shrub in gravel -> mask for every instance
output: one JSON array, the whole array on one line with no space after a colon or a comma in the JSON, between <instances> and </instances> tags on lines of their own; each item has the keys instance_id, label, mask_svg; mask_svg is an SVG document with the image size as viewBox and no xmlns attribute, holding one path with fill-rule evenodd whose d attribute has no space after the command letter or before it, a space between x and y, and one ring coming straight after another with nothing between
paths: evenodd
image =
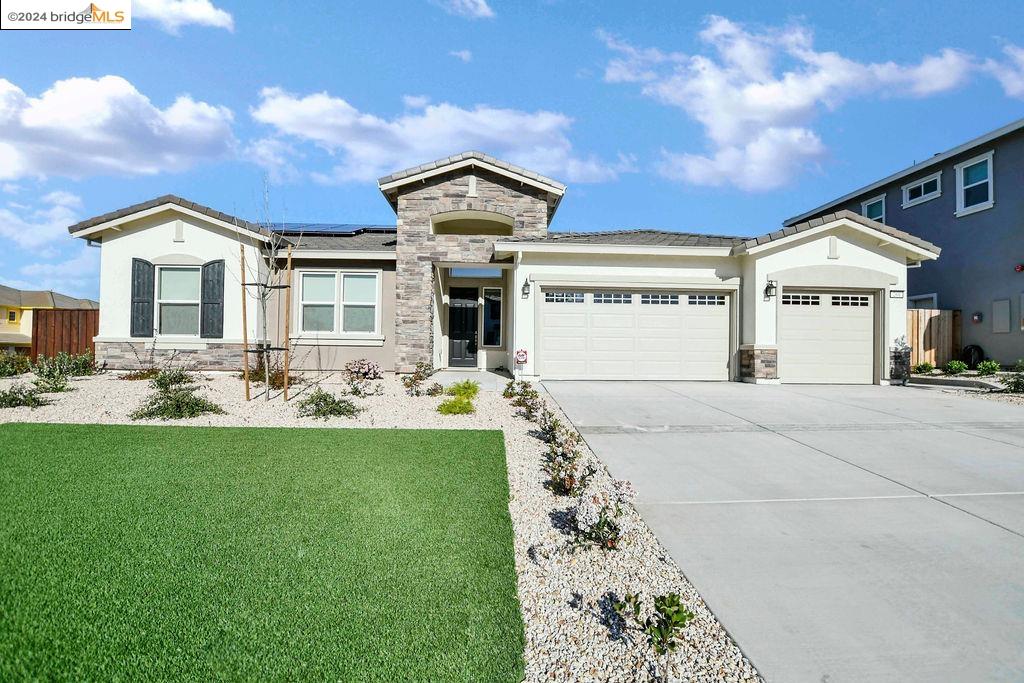
<instances>
[{"instance_id":1,"label":"shrub in gravel","mask_svg":"<svg viewBox=\"0 0 1024 683\"><path fill-rule=\"evenodd\" d=\"M0 353L0 377L10 377L26 373L31 370L31 362L28 355L6 352Z\"/></svg>"},{"instance_id":2,"label":"shrub in gravel","mask_svg":"<svg viewBox=\"0 0 1024 683\"><path fill-rule=\"evenodd\" d=\"M1005 386L1008 393L1024 393L1024 360L1018 360L1010 373L1001 380Z\"/></svg>"},{"instance_id":3,"label":"shrub in gravel","mask_svg":"<svg viewBox=\"0 0 1024 683\"><path fill-rule=\"evenodd\" d=\"M49 377L61 375L67 377L88 376L96 373L97 369L94 358L90 352L74 355L59 351L54 357L50 358L39 356L33 365L33 371L39 376L45 376Z\"/></svg>"},{"instance_id":4,"label":"shrub in gravel","mask_svg":"<svg viewBox=\"0 0 1024 683\"><path fill-rule=\"evenodd\" d=\"M158 371L151 379L151 387L159 391L167 391L174 388L195 383L195 378L192 374L181 368L175 368Z\"/></svg>"},{"instance_id":5,"label":"shrub in gravel","mask_svg":"<svg viewBox=\"0 0 1024 683\"><path fill-rule=\"evenodd\" d=\"M364 358L348 362L344 368L344 372L347 378L358 378L364 380L378 380L383 378L383 372L380 365L373 361Z\"/></svg>"},{"instance_id":6,"label":"shrub in gravel","mask_svg":"<svg viewBox=\"0 0 1024 683\"><path fill-rule=\"evenodd\" d=\"M323 389L318 387L307 397L298 402L298 416L303 417L311 417L325 419L332 417L356 417L363 409L348 399L338 398Z\"/></svg>"},{"instance_id":7,"label":"shrub in gravel","mask_svg":"<svg viewBox=\"0 0 1024 683\"><path fill-rule=\"evenodd\" d=\"M140 407L130 414L131 420L150 419L158 419L165 420L193 418L205 414L222 414L226 413L220 406L196 394L197 387L189 385L175 385L165 390L159 390L147 399Z\"/></svg>"},{"instance_id":8,"label":"shrub in gravel","mask_svg":"<svg viewBox=\"0 0 1024 683\"><path fill-rule=\"evenodd\" d=\"M433 367L430 363L422 362L417 363L413 372L402 377L402 382L407 394L411 396L419 396L423 395L422 385L435 371Z\"/></svg>"},{"instance_id":9,"label":"shrub in gravel","mask_svg":"<svg viewBox=\"0 0 1024 683\"><path fill-rule=\"evenodd\" d=\"M161 371L155 367L150 367L133 370L124 374L120 375L120 379L128 381L141 381L154 379Z\"/></svg>"},{"instance_id":10,"label":"shrub in gravel","mask_svg":"<svg viewBox=\"0 0 1024 683\"><path fill-rule=\"evenodd\" d=\"M449 395L472 400L478 395L480 386L478 382L470 380L465 380L451 385L446 389L445 393Z\"/></svg>"},{"instance_id":11,"label":"shrub in gravel","mask_svg":"<svg viewBox=\"0 0 1024 683\"><path fill-rule=\"evenodd\" d=\"M265 366L265 355L271 356L269 371L269 387L274 390L283 390L285 376L283 366L283 357L279 354L258 354L255 366L251 366L249 374L250 382L254 384L264 384L268 375ZM288 377L288 382L290 386L299 384L303 381L301 377L289 372ZM239 371L238 379L244 378L244 373Z\"/></svg>"},{"instance_id":12,"label":"shrub in gravel","mask_svg":"<svg viewBox=\"0 0 1024 683\"><path fill-rule=\"evenodd\" d=\"M946 375L955 376L967 371L968 367L963 361L953 359L947 362L944 367L943 370Z\"/></svg>"},{"instance_id":13,"label":"shrub in gravel","mask_svg":"<svg viewBox=\"0 0 1024 683\"><path fill-rule=\"evenodd\" d=\"M913 368L913 372L917 374L929 374L933 372L936 367L931 363L926 361L918 364Z\"/></svg>"},{"instance_id":14,"label":"shrub in gravel","mask_svg":"<svg viewBox=\"0 0 1024 683\"><path fill-rule=\"evenodd\" d=\"M438 406L437 411L442 414L452 415L455 414L471 414L475 412L475 408L471 400L466 397L455 396L444 401Z\"/></svg>"},{"instance_id":15,"label":"shrub in gravel","mask_svg":"<svg viewBox=\"0 0 1024 683\"><path fill-rule=\"evenodd\" d=\"M44 376L38 376L33 380L36 390L42 393L58 393L70 391L69 380L68 375L52 372Z\"/></svg>"},{"instance_id":16,"label":"shrub in gravel","mask_svg":"<svg viewBox=\"0 0 1024 683\"><path fill-rule=\"evenodd\" d=\"M545 407L540 412L537 419L538 435L543 441L550 443L555 440L559 432L563 427L562 423L556 416L554 412Z\"/></svg>"},{"instance_id":17,"label":"shrub in gravel","mask_svg":"<svg viewBox=\"0 0 1024 683\"><path fill-rule=\"evenodd\" d=\"M556 495L574 495L586 488L596 470L592 466L584 465L580 448L581 438L577 431L560 427L556 431L548 443L548 450L542 467L549 477L548 485Z\"/></svg>"},{"instance_id":18,"label":"shrub in gravel","mask_svg":"<svg viewBox=\"0 0 1024 683\"><path fill-rule=\"evenodd\" d=\"M0 390L0 408L28 407L33 408L51 404L51 401L41 394L38 389L22 384L18 384L13 386L6 390Z\"/></svg>"},{"instance_id":19,"label":"shrub in gravel","mask_svg":"<svg viewBox=\"0 0 1024 683\"><path fill-rule=\"evenodd\" d=\"M619 548L622 536L626 530L624 515L625 508L636 495L629 481L615 480L610 487L594 492L587 492L580 495L573 510L573 521L576 546L593 546L608 550Z\"/></svg>"},{"instance_id":20,"label":"shrub in gravel","mask_svg":"<svg viewBox=\"0 0 1024 683\"><path fill-rule=\"evenodd\" d=\"M444 394L444 386L437 382L434 382L425 389L424 392L427 396L435 397Z\"/></svg>"},{"instance_id":21,"label":"shrub in gravel","mask_svg":"<svg viewBox=\"0 0 1024 683\"><path fill-rule=\"evenodd\" d=\"M997 361L991 360L984 360L979 363L976 368L979 376L993 376L1001 370L1001 366Z\"/></svg>"},{"instance_id":22,"label":"shrub in gravel","mask_svg":"<svg viewBox=\"0 0 1024 683\"><path fill-rule=\"evenodd\" d=\"M696 616L683 605L680 596L675 593L657 596L653 600L653 609L649 610L645 607L640 595L627 593L624 600L613 602L613 609L625 626L626 630L634 630L644 635L648 644L662 660L660 678L665 681L669 681L668 664L668 655L682 644L682 635L685 628Z\"/></svg>"},{"instance_id":23,"label":"shrub in gravel","mask_svg":"<svg viewBox=\"0 0 1024 683\"><path fill-rule=\"evenodd\" d=\"M383 394L384 390L383 386L379 383L374 383L356 376L347 376L346 381L348 389L350 395L357 397L365 397Z\"/></svg>"},{"instance_id":24,"label":"shrub in gravel","mask_svg":"<svg viewBox=\"0 0 1024 683\"><path fill-rule=\"evenodd\" d=\"M519 409L520 414L530 420L535 420L540 413L545 407L544 403L539 394L529 381L510 381L502 395L511 399L511 405Z\"/></svg>"}]
</instances>

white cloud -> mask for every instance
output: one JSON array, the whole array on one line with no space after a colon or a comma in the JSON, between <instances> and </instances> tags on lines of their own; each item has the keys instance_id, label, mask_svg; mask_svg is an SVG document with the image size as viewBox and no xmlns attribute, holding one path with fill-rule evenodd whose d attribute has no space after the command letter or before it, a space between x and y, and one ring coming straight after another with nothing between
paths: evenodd
<instances>
[{"instance_id":1,"label":"white cloud","mask_svg":"<svg viewBox=\"0 0 1024 683\"><path fill-rule=\"evenodd\" d=\"M8 285L23 289L52 290L69 295L83 297L94 297L97 289L100 259L100 249L86 246L83 241L79 243L71 256L55 262L36 262L27 264L19 269L20 278L16 280L9 280Z\"/></svg>"},{"instance_id":2,"label":"white cloud","mask_svg":"<svg viewBox=\"0 0 1024 683\"><path fill-rule=\"evenodd\" d=\"M430 97L423 95L404 95L402 98L403 104L410 109L421 109L430 103Z\"/></svg>"},{"instance_id":3,"label":"white cloud","mask_svg":"<svg viewBox=\"0 0 1024 683\"><path fill-rule=\"evenodd\" d=\"M257 121L273 127L275 140L282 138L310 143L338 159L330 171L311 174L318 181L328 183L373 180L384 174L470 149L478 149L540 172L576 182L596 182L614 179L620 173L633 170L633 160L626 156L610 164L592 156L581 157L575 154L568 136L573 120L562 113L539 110L532 112L480 105L467 109L449 103L427 104L414 108L406 98L407 111L393 118L386 118L360 111L343 99L324 92L299 97L276 87L261 91L261 102L251 113Z\"/></svg>"},{"instance_id":4,"label":"white cloud","mask_svg":"<svg viewBox=\"0 0 1024 683\"><path fill-rule=\"evenodd\" d=\"M434 4L439 6L450 14L472 19L493 18L495 13L485 0L433 0Z\"/></svg>"},{"instance_id":5,"label":"white cloud","mask_svg":"<svg viewBox=\"0 0 1024 683\"><path fill-rule=\"evenodd\" d=\"M291 159L301 155L294 147L281 138L268 137L256 140L247 146L245 155L249 160L265 169L271 182L276 183L292 182L297 180L302 176Z\"/></svg>"},{"instance_id":6,"label":"white cloud","mask_svg":"<svg viewBox=\"0 0 1024 683\"><path fill-rule=\"evenodd\" d=\"M165 31L177 35L182 26L197 25L225 29L233 32L234 24L232 15L226 11L214 6L210 0L133 0L133 18L153 20L158 22Z\"/></svg>"},{"instance_id":7,"label":"white cloud","mask_svg":"<svg viewBox=\"0 0 1024 683\"><path fill-rule=\"evenodd\" d=\"M201 161L225 157L233 152L235 144L232 128L233 115L227 108L193 100L189 95L181 95L165 109L157 107L128 81L115 75L98 78L74 78L58 81L38 97L30 97L20 87L0 78L0 180L58 175L76 178L101 174L142 175L184 170Z\"/></svg>"},{"instance_id":8,"label":"white cloud","mask_svg":"<svg viewBox=\"0 0 1024 683\"><path fill-rule=\"evenodd\" d=\"M458 59L465 63L471 62L473 58L473 55L471 51L467 49L451 51L447 54Z\"/></svg>"},{"instance_id":9,"label":"white cloud","mask_svg":"<svg viewBox=\"0 0 1024 683\"><path fill-rule=\"evenodd\" d=\"M45 195L35 207L19 203L9 203L6 208L0 208L0 235L23 249L37 249L48 245L58 239L68 237L67 227L79 220L76 210L81 206L80 198L68 192L58 191Z\"/></svg>"},{"instance_id":10,"label":"white cloud","mask_svg":"<svg viewBox=\"0 0 1024 683\"><path fill-rule=\"evenodd\" d=\"M4 193L11 194L16 194L22 190L21 186L17 184L13 183L4 183L0 188Z\"/></svg>"},{"instance_id":11,"label":"white cloud","mask_svg":"<svg viewBox=\"0 0 1024 683\"><path fill-rule=\"evenodd\" d=\"M73 209L77 209L82 207L82 201L79 196L69 192L57 190L50 192L42 197L43 202L49 204L67 207Z\"/></svg>"},{"instance_id":12,"label":"white cloud","mask_svg":"<svg viewBox=\"0 0 1024 683\"><path fill-rule=\"evenodd\" d=\"M1024 99L1024 49L1014 44L1006 44L1003 49L1006 60L1001 62L991 59L985 60L984 69L998 80L1007 96Z\"/></svg>"},{"instance_id":13,"label":"white cloud","mask_svg":"<svg viewBox=\"0 0 1024 683\"><path fill-rule=\"evenodd\" d=\"M660 169L666 176L692 184L713 185L732 184L749 191L774 189L783 185L825 156L825 145L809 125L822 110L833 110L852 97L927 97L963 85L975 65L969 54L947 48L914 64L861 63L831 51L816 51L811 31L800 25L751 31L723 17L710 16L698 37L711 54L687 55L650 48L639 48L601 31L597 35L614 54L605 67L605 81L613 83L638 83L644 96L680 109L703 126L709 149L704 154L665 152Z\"/></svg>"}]
</instances>

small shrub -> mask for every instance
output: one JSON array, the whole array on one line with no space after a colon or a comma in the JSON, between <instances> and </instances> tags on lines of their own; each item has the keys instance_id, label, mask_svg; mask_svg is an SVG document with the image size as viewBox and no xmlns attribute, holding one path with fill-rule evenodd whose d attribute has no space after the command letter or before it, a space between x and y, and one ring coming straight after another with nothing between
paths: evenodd
<instances>
[{"instance_id":1,"label":"small shrub","mask_svg":"<svg viewBox=\"0 0 1024 683\"><path fill-rule=\"evenodd\" d=\"M563 427L562 422L556 417L554 412L544 407L540 412L537 419L538 433L542 440L549 443L554 441L559 432Z\"/></svg>"},{"instance_id":2,"label":"small shrub","mask_svg":"<svg viewBox=\"0 0 1024 683\"><path fill-rule=\"evenodd\" d=\"M967 371L968 367L963 361L954 359L947 362L944 367L943 370L946 375L955 376Z\"/></svg>"},{"instance_id":3,"label":"small shrub","mask_svg":"<svg viewBox=\"0 0 1024 683\"><path fill-rule=\"evenodd\" d=\"M437 382L434 382L425 389L424 392L427 396L435 397L444 394L444 386Z\"/></svg>"},{"instance_id":4,"label":"small shrub","mask_svg":"<svg viewBox=\"0 0 1024 683\"><path fill-rule=\"evenodd\" d=\"M932 363L925 361L914 366L913 372L917 374L929 374L933 372L935 367Z\"/></svg>"},{"instance_id":5,"label":"small shrub","mask_svg":"<svg viewBox=\"0 0 1024 683\"><path fill-rule=\"evenodd\" d=\"M298 416L303 417L309 417L325 419L332 417L356 417L363 409L348 399L338 398L319 387L318 386L309 396L301 400L298 405Z\"/></svg>"},{"instance_id":6,"label":"small shrub","mask_svg":"<svg viewBox=\"0 0 1024 683\"><path fill-rule=\"evenodd\" d=\"M437 411L442 414L450 415L457 414L471 414L475 412L475 408L471 400L466 397L455 396L444 401L438 406Z\"/></svg>"},{"instance_id":7,"label":"small shrub","mask_svg":"<svg viewBox=\"0 0 1024 683\"><path fill-rule=\"evenodd\" d=\"M74 355L64 352L60 352L50 359L44 356L38 357L32 369L39 376L51 377L61 375L69 377L85 376L95 374L97 370L93 355L87 352L82 354Z\"/></svg>"},{"instance_id":8,"label":"small shrub","mask_svg":"<svg viewBox=\"0 0 1024 683\"><path fill-rule=\"evenodd\" d=\"M545 407L544 403L539 394L529 381L510 381L503 392L504 397L511 399L511 405L519 409L520 414L530 420L535 420Z\"/></svg>"},{"instance_id":9,"label":"small shrub","mask_svg":"<svg viewBox=\"0 0 1024 683\"><path fill-rule=\"evenodd\" d=\"M161 371L155 367L149 367L133 370L121 375L120 379L128 381L136 381L151 380L157 377Z\"/></svg>"},{"instance_id":10,"label":"small shrub","mask_svg":"<svg viewBox=\"0 0 1024 683\"><path fill-rule=\"evenodd\" d=\"M256 365L250 368L249 377L251 384L263 384L267 377L265 355L271 355L269 373L269 387L274 390L282 390L284 386L283 356L279 354L257 354ZM303 381L301 377L289 372L288 377L288 382L290 386L299 384ZM244 379L244 371L238 374L239 379Z\"/></svg>"},{"instance_id":11,"label":"small shrub","mask_svg":"<svg viewBox=\"0 0 1024 683\"><path fill-rule=\"evenodd\" d=\"M373 383L367 380L353 376L346 379L349 394L356 397L365 397L384 394L384 387L379 383Z\"/></svg>"},{"instance_id":12,"label":"small shrub","mask_svg":"<svg viewBox=\"0 0 1024 683\"><path fill-rule=\"evenodd\" d=\"M626 530L624 514L626 505L633 499L635 493L630 483L623 480L615 480L609 488L597 492L581 494L573 511L574 532L577 546L593 546L608 550L617 549Z\"/></svg>"},{"instance_id":13,"label":"small shrub","mask_svg":"<svg viewBox=\"0 0 1024 683\"><path fill-rule=\"evenodd\" d=\"M51 374L44 376L38 376L33 382L37 391L41 393L58 393L70 391L69 380L68 376L63 374Z\"/></svg>"},{"instance_id":14,"label":"small shrub","mask_svg":"<svg viewBox=\"0 0 1024 683\"><path fill-rule=\"evenodd\" d=\"M192 374L181 368L175 368L158 371L153 377L151 381L151 387L159 391L167 391L173 388L195 383L195 379Z\"/></svg>"},{"instance_id":15,"label":"small shrub","mask_svg":"<svg viewBox=\"0 0 1024 683\"><path fill-rule=\"evenodd\" d=\"M1001 380L1005 386L1008 393L1024 393L1024 360L1018 360L1010 373Z\"/></svg>"},{"instance_id":16,"label":"small shrub","mask_svg":"<svg viewBox=\"0 0 1024 683\"><path fill-rule=\"evenodd\" d=\"M0 390L0 408L28 407L33 408L51 404L50 400L43 396L39 390L23 384L17 384L6 390Z\"/></svg>"},{"instance_id":17,"label":"small shrub","mask_svg":"<svg viewBox=\"0 0 1024 683\"><path fill-rule=\"evenodd\" d=\"M648 644L658 656L662 657L662 679L669 680L667 668L668 660L667 655L683 643L682 636L684 629L696 616L683 605L679 594L673 593L654 597L653 610L645 617L641 617L645 611L640 595L627 593L623 601L614 602L612 606L614 611L623 621L627 629L638 631L644 635Z\"/></svg>"},{"instance_id":18,"label":"small shrub","mask_svg":"<svg viewBox=\"0 0 1024 683\"><path fill-rule=\"evenodd\" d=\"M379 364L373 361L366 359L360 359L348 362L344 368L344 372L347 378L358 378L364 380L378 380L383 378L383 372Z\"/></svg>"},{"instance_id":19,"label":"small shrub","mask_svg":"<svg viewBox=\"0 0 1024 683\"><path fill-rule=\"evenodd\" d=\"M423 391L422 386L423 382L436 372L430 363L422 362L417 363L413 372L402 377L402 382L407 394L411 396L419 396L423 395Z\"/></svg>"},{"instance_id":20,"label":"small shrub","mask_svg":"<svg viewBox=\"0 0 1024 683\"><path fill-rule=\"evenodd\" d=\"M549 477L548 484L552 491L558 495L574 495L585 488L596 471L593 467L582 464L580 447L582 440L578 432L562 427L560 423L549 440L543 468Z\"/></svg>"},{"instance_id":21,"label":"small shrub","mask_svg":"<svg viewBox=\"0 0 1024 683\"><path fill-rule=\"evenodd\" d=\"M31 362L28 355L6 352L0 353L0 377L10 377L26 373L31 370Z\"/></svg>"},{"instance_id":22,"label":"small shrub","mask_svg":"<svg viewBox=\"0 0 1024 683\"><path fill-rule=\"evenodd\" d=\"M997 361L991 360L985 360L980 362L976 368L979 376L993 376L1001 370L1001 366Z\"/></svg>"},{"instance_id":23,"label":"small shrub","mask_svg":"<svg viewBox=\"0 0 1024 683\"><path fill-rule=\"evenodd\" d=\"M480 387L478 382L470 380L464 380L448 387L445 393L449 395L472 400L478 395Z\"/></svg>"},{"instance_id":24,"label":"small shrub","mask_svg":"<svg viewBox=\"0 0 1024 683\"><path fill-rule=\"evenodd\" d=\"M197 387L185 385L175 385L166 390L161 390L152 395L142 406L130 414L131 419L135 420L146 419L158 419L165 420L193 418L205 414L224 414L225 412L220 406L196 394Z\"/></svg>"}]
</instances>

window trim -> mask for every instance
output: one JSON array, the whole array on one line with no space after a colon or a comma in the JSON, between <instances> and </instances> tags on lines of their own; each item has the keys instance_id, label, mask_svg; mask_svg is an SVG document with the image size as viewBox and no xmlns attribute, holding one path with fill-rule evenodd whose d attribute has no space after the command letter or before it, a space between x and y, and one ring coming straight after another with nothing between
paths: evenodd
<instances>
[{"instance_id":1,"label":"window trim","mask_svg":"<svg viewBox=\"0 0 1024 683\"><path fill-rule=\"evenodd\" d=\"M867 206L875 203L881 201L882 205L882 214L880 219L868 219L871 220L875 220L884 224L886 219L886 195L884 192L883 194L870 198L861 202L861 215L867 218L868 217L866 212Z\"/></svg>"},{"instance_id":2,"label":"window trim","mask_svg":"<svg viewBox=\"0 0 1024 683\"><path fill-rule=\"evenodd\" d=\"M189 264L159 264L154 266L153 291L155 338L182 339L200 339L202 324L202 266ZM199 297L195 300L161 299L160 294L160 272L165 269L181 269L192 270L196 272L199 285ZM162 304L194 304L198 311L197 326L194 334L189 333L179 334L162 332Z\"/></svg>"},{"instance_id":3,"label":"window trim","mask_svg":"<svg viewBox=\"0 0 1024 683\"><path fill-rule=\"evenodd\" d=\"M961 217L992 208L994 204L994 149L955 165L956 181L956 206L955 217ZM979 186L981 182L964 187L963 182L963 172L965 168L975 165L983 161L987 162L987 178L985 182L989 184L988 201L967 207L964 206L964 193L967 188Z\"/></svg>"},{"instance_id":4,"label":"window trim","mask_svg":"<svg viewBox=\"0 0 1024 683\"><path fill-rule=\"evenodd\" d=\"M484 348L490 348L494 349L503 347L504 337L504 320L505 314L504 289L502 286L480 286L480 320L479 324L480 336L480 342L479 347ZM498 321L498 343L493 345L484 343L485 335L486 293L489 290L496 290L499 296L498 298L501 308Z\"/></svg>"},{"instance_id":5,"label":"window trim","mask_svg":"<svg viewBox=\"0 0 1024 683\"><path fill-rule=\"evenodd\" d=\"M382 302L383 270L367 268L298 268L294 270L299 284L293 296L295 303L293 317L294 331L290 335L292 339L323 340L382 341ZM333 329L329 332L304 331L302 327L304 274L329 274L335 277ZM374 330L370 332L344 332L343 327L343 310L346 303L343 299L344 275L373 275L376 279L374 310ZM348 302L352 305L369 305L369 302ZM318 302L308 302L313 305Z\"/></svg>"},{"instance_id":6,"label":"window trim","mask_svg":"<svg viewBox=\"0 0 1024 683\"><path fill-rule=\"evenodd\" d=\"M932 200L941 196L942 192L942 180L941 182L942 170L939 171L906 184L901 187L902 195L902 201L901 208L906 209ZM937 190L931 193L924 194L922 189L922 196L916 199L909 199L909 191L918 186L922 186L932 180L937 180Z\"/></svg>"}]
</instances>

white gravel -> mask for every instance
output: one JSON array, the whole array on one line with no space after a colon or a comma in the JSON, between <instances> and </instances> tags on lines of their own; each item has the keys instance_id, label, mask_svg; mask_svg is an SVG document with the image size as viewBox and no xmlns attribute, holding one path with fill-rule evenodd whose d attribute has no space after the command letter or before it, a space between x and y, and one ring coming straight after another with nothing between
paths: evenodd
<instances>
[{"instance_id":1,"label":"white gravel","mask_svg":"<svg viewBox=\"0 0 1024 683\"><path fill-rule=\"evenodd\" d=\"M335 418L324 420L297 417L297 402L310 390L311 382L296 387L287 405L275 390L270 401L263 400L262 389L256 386L253 400L244 401L242 381L227 373L205 373L201 393L222 406L227 413L167 423L206 426L500 429L505 435L510 493L509 508L515 532L515 556L526 635L526 681L648 681L655 670L655 659L649 648L634 635L619 634L610 607L611 597L620 598L628 591L648 597L676 591L696 617L685 630L685 644L670 657L670 679L681 681L757 681L762 680L637 513L631 506L625 541L615 552L590 549L573 552L563 524L573 500L554 495L543 486L545 477L541 468L544 445L530 433L534 425L519 417L497 391L482 391L474 402L478 412L467 416L442 416L435 411L442 397L408 397L394 374L382 379L383 395L354 400L367 409L354 419ZM145 381L123 381L113 372L75 380L72 392L50 395L54 404L36 409L0 409L0 422L135 423L128 416L152 391ZM592 487L609 482L608 473L591 451L583 455L599 466ZM321 377L321 386L338 394L345 393L340 376ZM31 376L0 379L0 390L30 380ZM548 407L560 413L552 400Z\"/></svg>"}]
</instances>

